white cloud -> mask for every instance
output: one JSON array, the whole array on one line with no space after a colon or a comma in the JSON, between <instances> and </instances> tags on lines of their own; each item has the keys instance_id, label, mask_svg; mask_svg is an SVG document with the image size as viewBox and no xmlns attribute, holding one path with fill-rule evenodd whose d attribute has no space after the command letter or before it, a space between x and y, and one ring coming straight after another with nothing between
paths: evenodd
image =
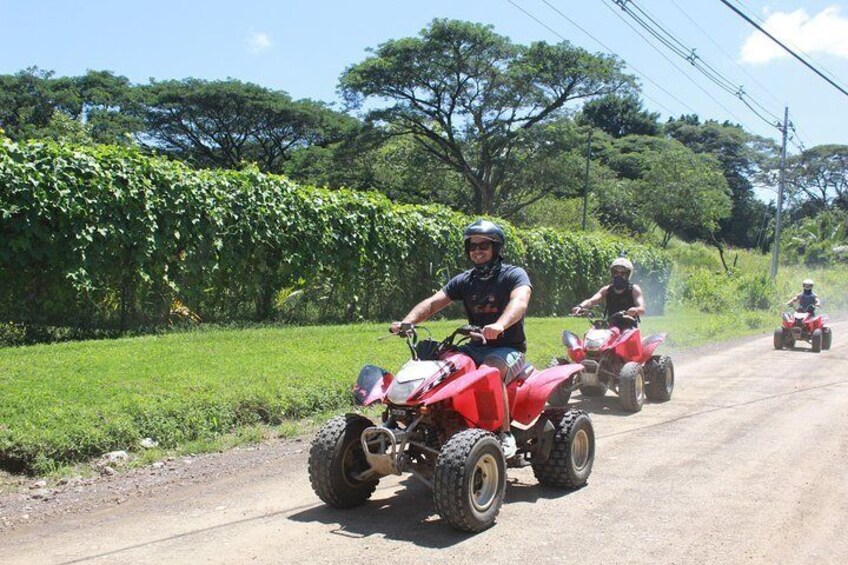
<instances>
[{"instance_id":1,"label":"white cloud","mask_svg":"<svg viewBox=\"0 0 848 565\"><path fill-rule=\"evenodd\" d=\"M247 41L249 49L252 53L257 54L267 50L273 45L269 35L263 32L256 32L251 34Z\"/></svg>"},{"instance_id":2,"label":"white cloud","mask_svg":"<svg viewBox=\"0 0 848 565\"><path fill-rule=\"evenodd\" d=\"M848 18L841 16L839 6L830 6L811 18L803 7L793 12L774 12L766 18L763 28L794 51L800 50L809 55L826 54L848 58ZM741 61L748 63L766 63L775 59L789 57L787 52L762 33L755 30L746 40L741 49Z\"/></svg>"}]
</instances>

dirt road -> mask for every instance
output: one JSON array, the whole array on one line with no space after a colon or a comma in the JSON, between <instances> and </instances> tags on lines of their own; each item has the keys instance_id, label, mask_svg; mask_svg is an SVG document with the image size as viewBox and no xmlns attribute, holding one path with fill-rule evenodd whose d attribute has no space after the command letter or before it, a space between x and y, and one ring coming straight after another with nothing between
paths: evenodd
<instances>
[{"instance_id":1,"label":"dirt road","mask_svg":"<svg viewBox=\"0 0 848 565\"><path fill-rule=\"evenodd\" d=\"M28 521L16 520L22 510L8 499L0 514L16 525L0 534L2 562L32 565L39 563L454 563L848 563L848 322L835 323L833 349L813 355L805 343L793 351L773 351L770 336L748 340L725 351L677 358L677 384L671 403L647 404L640 414L621 413L616 397L584 402L578 394L571 402L591 412L598 440L593 474L586 488L568 494L538 487L530 469L511 470L506 502L493 529L474 536L454 532L437 517L428 491L412 479L384 478L370 503L348 512L331 509L318 502L310 489L306 471L306 443L284 442L258 450L229 453L194 463L207 470L132 492L119 489L121 477L104 479L121 494L89 505L64 503L62 492L47 501L28 501ZM52 504L56 508L39 520L37 514ZM75 489L77 499L84 496L85 486Z\"/></svg>"}]
</instances>

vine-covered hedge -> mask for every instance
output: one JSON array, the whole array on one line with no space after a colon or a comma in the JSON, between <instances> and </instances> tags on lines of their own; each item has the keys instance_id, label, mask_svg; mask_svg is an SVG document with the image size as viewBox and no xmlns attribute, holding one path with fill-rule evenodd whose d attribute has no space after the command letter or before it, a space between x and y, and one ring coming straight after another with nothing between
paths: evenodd
<instances>
[{"instance_id":1,"label":"vine-covered hedge","mask_svg":"<svg viewBox=\"0 0 848 565\"><path fill-rule=\"evenodd\" d=\"M152 328L197 316L205 321L280 320L301 323L395 319L468 265L462 253L461 230L473 219L441 206L398 206L379 194L301 187L286 179L249 168L242 171L198 171L179 163L120 147L81 147L49 142L15 143L0 137L0 319L8 326L79 328L91 331ZM623 250L637 264L636 280L646 288L650 311L662 312L670 263L664 254L624 239L543 229L521 230L502 222L508 234L507 260L526 267L535 285L531 315L563 314L579 299L588 296L605 280L608 263Z\"/></svg>"}]
</instances>

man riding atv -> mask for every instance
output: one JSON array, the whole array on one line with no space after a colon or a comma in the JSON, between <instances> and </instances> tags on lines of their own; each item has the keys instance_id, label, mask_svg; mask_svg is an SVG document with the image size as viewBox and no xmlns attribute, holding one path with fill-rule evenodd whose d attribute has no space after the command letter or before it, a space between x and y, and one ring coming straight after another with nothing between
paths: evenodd
<instances>
[{"instance_id":1,"label":"man riding atv","mask_svg":"<svg viewBox=\"0 0 848 565\"><path fill-rule=\"evenodd\" d=\"M572 309L572 314L576 315L594 305L605 302L605 315L610 316L616 313L625 312L630 319L623 317L619 317L611 320L611 324L618 326L622 331L633 325L638 325L639 317L645 314L645 308L643 294L640 287L629 280L633 271L633 263L625 257L619 257L610 264L610 272L612 279L612 283L601 288L590 298L583 301Z\"/></svg>"},{"instance_id":2,"label":"man riding atv","mask_svg":"<svg viewBox=\"0 0 848 565\"><path fill-rule=\"evenodd\" d=\"M802 281L802 291L795 296L786 303L786 306L793 306L797 301L798 305L797 310L801 312L808 312L814 315L815 313L815 308L820 306L820 301L818 297L813 291L814 281L811 279L806 279Z\"/></svg>"},{"instance_id":3,"label":"man riding atv","mask_svg":"<svg viewBox=\"0 0 848 565\"><path fill-rule=\"evenodd\" d=\"M481 327L484 341L464 345L460 349L471 357L478 366L485 364L499 369L505 386L525 369L526 338L524 332L524 316L530 299L532 286L525 269L502 262L506 236L501 227L491 221L480 219L469 225L464 232L465 253L474 266L450 280L444 287L412 308L402 321L392 323L392 333L400 333L402 324L417 324L429 318L457 300L463 301L469 324ZM506 460L516 455L516 441L509 429L510 421L508 403L504 403L505 411L500 438Z\"/></svg>"}]
</instances>

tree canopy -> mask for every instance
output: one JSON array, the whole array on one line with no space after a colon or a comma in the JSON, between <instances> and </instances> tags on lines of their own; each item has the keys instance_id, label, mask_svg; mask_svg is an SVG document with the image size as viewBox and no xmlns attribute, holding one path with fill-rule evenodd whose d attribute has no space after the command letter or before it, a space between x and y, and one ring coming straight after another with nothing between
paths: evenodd
<instances>
[{"instance_id":1,"label":"tree canopy","mask_svg":"<svg viewBox=\"0 0 848 565\"><path fill-rule=\"evenodd\" d=\"M518 185L525 180L522 167L541 149L530 141L539 137L530 129L541 126L563 114L568 103L607 94L631 85L633 80L622 72L622 63L614 57L591 54L566 42L554 45L539 41L528 46L517 45L482 24L436 19L417 37L388 41L378 46L367 59L348 68L341 77L340 87L348 102L357 108L365 101L390 103L367 113L369 120L390 124L397 135L410 135L429 153L463 177L469 186L474 213L512 213L543 197L551 191L551 187L537 187L530 193L519 193Z\"/></svg>"}]
</instances>

